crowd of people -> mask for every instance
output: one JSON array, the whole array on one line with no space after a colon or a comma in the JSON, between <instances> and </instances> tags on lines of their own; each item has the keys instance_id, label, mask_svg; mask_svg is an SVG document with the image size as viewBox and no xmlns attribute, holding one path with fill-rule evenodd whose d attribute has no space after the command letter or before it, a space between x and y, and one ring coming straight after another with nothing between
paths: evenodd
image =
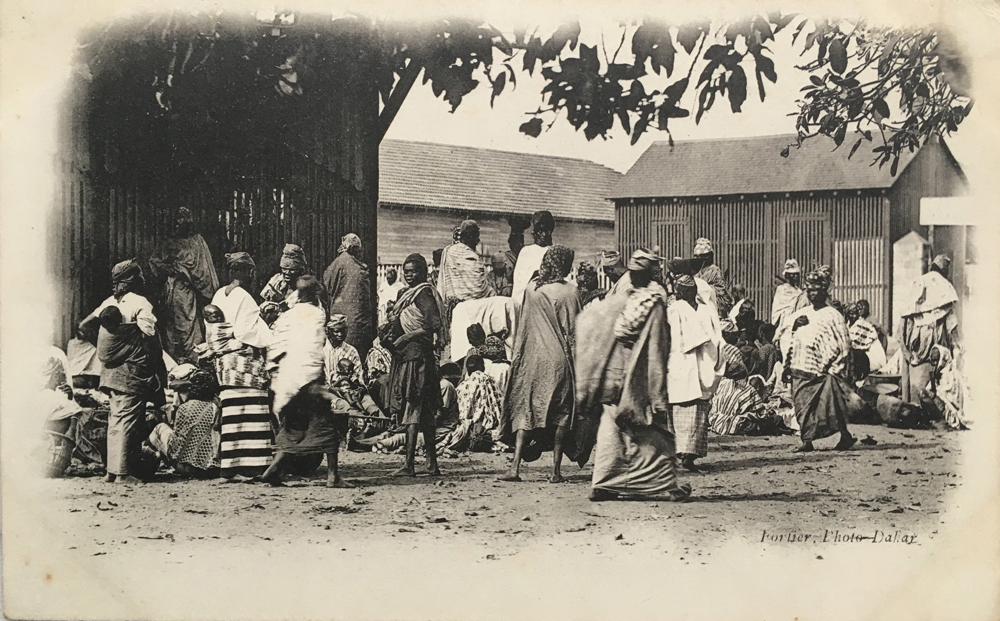
<instances>
[{"instance_id":1,"label":"crowd of people","mask_svg":"<svg viewBox=\"0 0 1000 621\"><path fill-rule=\"evenodd\" d=\"M937 256L917 285L893 357L885 331L871 321L867 300L845 304L829 296L834 276L827 265L804 273L794 258L786 260L767 318L757 318L757 302L716 263L712 241L698 238L689 257L660 257L658 249L638 248L625 262L616 250L577 264L573 249L554 243L555 221L547 210L532 215L530 245L514 230L507 251L481 259L479 225L468 219L453 230L452 243L426 257L415 252L373 288L358 235L346 234L333 261L319 277L295 243L282 248L278 271L258 291L256 264L246 251L226 254L227 281L220 285L209 248L193 227L190 211L180 209L173 236L154 251L145 270L137 260L122 261L111 269L112 295L81 322L65 353L53 347L42 386L47 430L80 459L102 465L108 482L139 483L166 467L179 476L280 484L284 476L313 474L326 459L328 487L350 486L337 468L340 449L402 454L396 476L417 476L417 455L423 455L427 475L440 476L438 457L472 451L510 452L512 461L500 481L519 483L522 464L552 452L551 483L561 483L563 456L582 466L593 459L592 500L651 497L686 500L692 488L678 481L677 468L698 472L708 452L708 435L800 435L797 452L813 451L815 441L837 435L836 451L855 446L849 423L921 424L934 420L950 428L963 428L961 358L947 256Z\"/></svg>"}]
</instances>

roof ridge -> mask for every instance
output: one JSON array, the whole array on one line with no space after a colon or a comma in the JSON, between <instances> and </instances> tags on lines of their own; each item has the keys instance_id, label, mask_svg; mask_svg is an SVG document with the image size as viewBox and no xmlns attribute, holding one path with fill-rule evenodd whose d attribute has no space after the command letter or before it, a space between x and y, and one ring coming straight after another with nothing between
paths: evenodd
<instances>
[{"instance_id":1,"label":"roof ridge","mask_svg":"<svg viewBox=\"0 0 1000 621\"><path fill-rule=\"evenodd\" d=\"M740 141L761 140L782 137L788 137L795 141L797 134L793 132L789 133L782 133L761 135L749 136L725 137L707 138L681 139L677 139L673 140L674 145L679 144L704 143L713 142L731 142ZM654 140L651 146L660 145L670 145L670 140Z\"/></svg>"},{"instance_id":2,"label":"roof ridge","mask_svg":"<svg viewBox=\"0 0 1000 621\"><path fill-rule=\"evenodd\" d=\"M488 152L530 157L548 160L561 160L584 163L602 168L620 175L622 174L613 168L586 158L579 158L556 155L549 155L504 149L500 149L484 147L476 147L465 145L424 141L396 139L384 139L382 143L408 144L423 147L429 146L434 147L456 148L482 152Z\"/></svg>"}]
</instances>

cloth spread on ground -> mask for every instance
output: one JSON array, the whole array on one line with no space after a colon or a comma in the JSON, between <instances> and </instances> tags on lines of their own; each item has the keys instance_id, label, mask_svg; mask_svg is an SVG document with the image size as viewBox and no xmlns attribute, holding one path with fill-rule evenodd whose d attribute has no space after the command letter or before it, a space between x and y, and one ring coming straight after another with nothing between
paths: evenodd
<instances>
[{"instance_id":1,"label":"cloth spread on ground","mask_svg":"<svg viewBox=\"0 0 1000 621\"><path fill-rule=\"evenodd\" d=\"M459 242L449 245L443 250L438 280L438 290L446 305L452 305L468 300L479 299L495 295L495 291L491 287L486 277L486 269L476 252L463 243Z\"/></svg>"},{"instance_id":2,"label":"cloth spread on ground","mask_svg":"<svg viewBox=\"0 0 1000 621\"><path fill-rule=\"evenodd\" d=\"M361 356L366 356L374 335L372 327L372 317L373 305L368 266L348 252L341 252L326 269L323 276L323 282L328 298L327 309L330 315L341 314L346 317L348 324L346 342L353 346Z\"/></svg>"},{"instance_id":3,"label":"cloth spread on ground","mask_svg":"<svg viewBox=\"0 0 1000 621\"><path fill-rule=\"evenodd\" d=\"M324 312L318 307L311 304L297 304L276 320L273 329L275 346L268 349L268 362L271 375L271 391L274 395L272 406L274 414L280 418L283 408L308 385L323 379L323 349L326 339L324 328L326 319ZM307 410L312 402L304 397L301 406Z\"/></svg>"},{"instance_id":4,"label":"cloth spread on ground","mask_svg":"<svg viewBox=\"0 0 1000 621\"><path fill-rule=\"evenodd\" d=\"M512 298L500 296L491 297L459 303L452 311L450 334L450 360L458 360L463 357L471 346L468 341L467 332L468 327L475 324L482 325L486 334L490 335L506 331L508 337L505 344L509 356L512 351L516 312Z\"/></svg>"},{"instance_id":5,"label":"cloth spread on ground","mask_svg":"<svg viewBox=\"0 0 1000 621\"><path fill-rule=\"evenodd\" d=\"M192 358L195 346L204 341L203 325L201 319L201 310L220 286L208 245L200 234L195 233L187 237L168 239L154 251L149 261L150 269L154 279L166 279L161 297L165 349L173 358Z\"/></svg>"}]
</instances>

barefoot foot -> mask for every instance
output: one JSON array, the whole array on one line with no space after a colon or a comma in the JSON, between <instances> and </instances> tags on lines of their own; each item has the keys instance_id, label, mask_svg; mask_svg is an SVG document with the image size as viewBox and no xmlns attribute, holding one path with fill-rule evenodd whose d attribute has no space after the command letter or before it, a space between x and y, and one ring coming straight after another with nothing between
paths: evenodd
<instances>
[{"instance_id":1,"label":"barefoot foot","mask_svg":"<svg viewBox=\"0 0 1000 621\"><path fill-rule=\"evenodd\" d=\"M792 450L793 453L797 453L812 452L814 448L811 443L807 442Z\"/></svg>"},{"instance_id":2,"label":"barefoot foot","mask_svg":"<svg viewBox=\"0 0 1000 621\"><path fill-rule=\"evenodd\" d=\"M561 474L553 474L548 480L549 483L554 484L563 483L565 480L562 476Z\"/></svg>"},{"instance_id":3,"label":"barefoot foot","mask_svg":"<svg viewBox=\"0 0 1000 621\"><path fill-rule=\"evenodd\" d=\"M393 472L392 472L390 476L397 477L415 477L416 475L414 468L411 466L405 466L404 466Z\"/></svg>"},{"instance_id":4,"label":"barefoot foot","mask_svg":"<svg viewBox=\"0 0 1000 621\"><path fill-rule=\"evenodd\" d=\"M518 474L514 471L509 471L504 475L497 480L504 482L521 482L521 479Z\"/></svg>"}]
</instances>

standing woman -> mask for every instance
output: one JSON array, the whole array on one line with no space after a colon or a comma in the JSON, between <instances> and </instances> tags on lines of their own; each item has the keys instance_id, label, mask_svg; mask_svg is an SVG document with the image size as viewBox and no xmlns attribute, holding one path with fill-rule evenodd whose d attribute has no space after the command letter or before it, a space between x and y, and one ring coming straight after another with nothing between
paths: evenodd
<instances>
[{"instance_id":1,"label":"standing woman","mask_svg":"<svg viewBox=\"0 0 1000 621\"><path fill-rule=\"evenodd\" d=\"M574 252L565 246L554 245L547 250L539 268L537 279L531 282L525 291L524 301L516 327L513 358L503 420L504 435L516 434L514 459L510 469L500 480L520 482L519 468L522 457L537 455L537 448L528 446L536 443L548 446L551 437L553 450L553 472L549 482L562 483L561 466L564 439L573 426L575 394L573 356L576 316L581 312L581 297L577 286L565 280L572 268Z\"/></svg>"},{"instance_id":2,"label":"standing woman","mask_svg":"<svg viewBox=\"0 0 1000 621\"><path fill-rule=\"evenodd\" d=\"M822 266L806 275L805 290L810 304L790 317L792 334L787 373L791 376L793 402L800 429L801 444L794 452L808 452L814 450L812 441L840 433L840 440L835 448L841 451L852 447L856 440L848 431L846 415L848 395L853 391L844 380L850 372L851 339L846 321L843 315L828 304L828 290L830 286L829 269Z\"/></svg>"},{"instance_id":3,"label":"standing woman","mask_svg":"<svg viewBox=\"0 0 1000 621\"><path fill-rule=\"evenodd\" d=\"M362 245L360 238L355 233L349 233L343 237L338 250L338 255L327 268L323 276L323 284L328 295L327 308L331 315L343 315L346 321L347 333L346 342L358 352L361 360L365 360L373 337L372 323L374 308L372 291L368 266L361 261Z\"/></svg>"},{"instance_id":4,"label":"standing woman","mask_svg":"<svg viewBox=\"0 0 1000 621\"><path fill-rule=\"evenodd\" d=\"M388 317L388 322L379 337L392 352L393 361L390 376L390 411L398 423L406 427L406 461L393 476L415 476L414 463L418 431L423 433L428 473L435 477L440 475L436 457L435 434L435 417L442 403L438 370L435 358L435 336L441 334L443 313L442 303L427 280L428 272L426 261L422 255L415 253L408 256L403 265L403 277L408 288L401 291Z\"/></svg>"},{"instance_id":5,"label":"standing woman","mask_svg":"<svg viewBox=\"0 0 1000 621\"><path fill-rule=\"evenodd\" d=\"M246 289L252 288L255 275L255 263L247 252L226 254L230 283L216 292L211 302L222 311L227 322L232 325L234 340L243 345L238 350L221 354L214 361L217 379L220 386L221 418L221 442L220 451L221 477L233 481L235 476L252 477L262 474L272 459L274 435L267 388L269 379L266 369L266 350L271 337L270 329L261 317L259 307Z\"/></svg>"}]
</instances>

